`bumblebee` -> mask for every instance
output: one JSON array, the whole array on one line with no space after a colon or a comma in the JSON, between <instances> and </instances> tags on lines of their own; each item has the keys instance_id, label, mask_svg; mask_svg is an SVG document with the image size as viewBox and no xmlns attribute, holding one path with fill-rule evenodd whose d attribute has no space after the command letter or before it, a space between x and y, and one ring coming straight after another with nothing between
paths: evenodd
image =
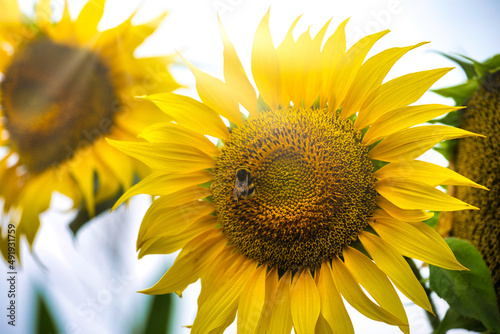
<instances>
[{"instance_id":1,"label":"bumblebee","mask_svg":"<svg viewBox=\"0 0 500 334\"><path fill-rule=\"evenodd\" d=\"M249 169L245 168L239 168L236 173L236 179L235 186L233 190L233 197L236 202L240 198L246 199L253 196L255 193L255 187L252 180L251 174Z\"/></svg>"}]
</instances>

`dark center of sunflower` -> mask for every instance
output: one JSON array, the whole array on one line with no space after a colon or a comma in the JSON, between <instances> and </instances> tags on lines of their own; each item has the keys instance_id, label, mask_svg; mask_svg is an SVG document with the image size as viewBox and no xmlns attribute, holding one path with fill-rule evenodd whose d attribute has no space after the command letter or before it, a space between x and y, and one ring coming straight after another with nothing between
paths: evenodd
<instances>
[{"instance_id":1,"label":"dark center of sunflower","mask_svg":"<svg viewBox=\"0 0 500 334\"><path fill-rule=\"evenodd\" d=\"M39 173L72 157L76 151L84 148L103 135L110 132L113 114L118 108L118 100L107 68L96 55L86 48L76 48L58 44L46 38L40 38L28 43L21 51L16 53L5 72L1 87L3 93L2 106L5 117L5 126L10 136L11 141L19 154L20 160L31 172Z\"/></svg>"},{"instance_id":2,"label":"dark center of sunflower","mask_svg":"<svg viewBox=\"0 0 500 334\"><path fill-rule=\"evenodd\" d=\"M354 130L351 121L341 119L337 114L324 110L290 109L263 113L246 122L244 126L233 130L218 159L215 170L215 180L213 186L217 215L224 232L233 246L249 258L286 270L307 266L313 268L324 260L341 254L343 246L357 239L357 233L367 225L367 219L376 207L372 166L367 147L360 143L360 133ZM237 196L234 188L246 186L237 182L237 173L243 169L249 172L248 186L253 188L253 196Z\"/></svg>"}]
</instances>

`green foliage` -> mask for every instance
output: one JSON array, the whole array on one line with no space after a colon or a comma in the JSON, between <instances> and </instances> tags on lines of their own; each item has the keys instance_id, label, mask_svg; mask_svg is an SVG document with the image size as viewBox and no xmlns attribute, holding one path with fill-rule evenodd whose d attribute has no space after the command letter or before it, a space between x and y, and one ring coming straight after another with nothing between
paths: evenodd
<instances>
[{"instance_id":1,"label":"green foliage","mask_svg":"<svg viewBox=\"0 0 500 334\"><path fill-rule=\"evenodd\" d=\"M436 211L432 211L434 212L434 216L429 219L424 221L424 223L433 228L435 228L437 225L440 213L441 212Z\"/></svg>"},{"instance_id":2,"label":"green foliage","mask_svg":"<svg viewBox=\"0 0 500 334\"><path fill-rule=\"evenodd\" d=\"M452 329L461 328L466 329L471 331L482 332L487 331L483 324L479 321L471 318L461 316L453 309L449 309L444 317L441 322L439 326L433 334L445 334L448 330Z\"/></svg>"},{"instance_id":3,"label":"green foliage","mask_svg":"<svg viewBox=\"0 0 500 334\"><path fill-rule=\"evenodd\" d=\"M459 85L433 90L432 91L444 97L448 97L454 99L456 105L459 106L465 105L467 101L478 88L478 81L472 80Z\"/></svg>"},{"instance_id":4,"label":"green foliage","mask_svg":"<svg viewBox=\"0 0 500 334\"><path fill-rule=\"evenodd\" d=\"M37 297L36 325L35 333L40 334L55 334L60 332L57 327L49 308L47 304L42 295L38 292Z\"/></svg>"},{"instance_id":5,"label":"green foliage","mask_svg":"<svg viewBox=\"0 0 500 334\"><path fill-rule=\"evenodd\" d=\"M457 126L460 124L461 116L461 111L457 110L458 111L453 111L448 113L447 115L442 118L428 121L428 123L434 124L435 123L439 123L451 126Z\"/></svg>"},{"instance_id":6,"label":"green foliage","mask_svg":"<svg viewBox=\"0 0 500 334\"><path fill-rule=\"evenodd\" d=\"M147 316L146 325L144 333L153 334L163 334L171 332L170 325L172 319L172 315L173 307L172 308L173 301L172 294L166 294L164 295L156 295L151 297L151 304L149 312Z\"/></svg>"},{"instance_id":7,"label":"green foliage","mask_svg":"<svg viewBox=\"0 0 500 334\"><path fill-rule=\"evenodd\" d=\"M460 58L440 52L437 52L441 55L453 61L459 65L464 71L466 75L468 80L472 79L477 75L473 64L470 63L465 61Z\"/></svg>"},{"instance_id":8,"label":"green foliage","mask_svg":"<svg viewBox=\"0 0 500 334\"><path fill-rule=\"evenodd\" d=\"M446 241L454 253L458 261L471 271L453 271L430 265L430 287L434 291L442 298L447 301L453 311L457 313L460 318L468 318L480 321L491 333L500 333L500 314L496 300L496 297L490 272L480 254L469 242L454 238L448 238ZM452 313L446 321L451 322L455 316ZM472 323L464 320L463 324L468 326Z\"/></svg>"}]
</instances>

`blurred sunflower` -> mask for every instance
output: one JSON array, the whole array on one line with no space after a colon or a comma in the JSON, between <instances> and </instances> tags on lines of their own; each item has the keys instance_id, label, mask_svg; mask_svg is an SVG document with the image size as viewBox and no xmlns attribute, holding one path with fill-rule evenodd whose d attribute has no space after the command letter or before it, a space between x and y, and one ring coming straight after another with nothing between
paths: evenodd
<instances>
[{"instance_id":1,"label":"blurred sunflower","mask_svg":"<svg viewBox=\"0 0 500 334\"><path fill-rule=\"evenodd\" d=\"M442 122L458 126L463 129L471 131L479 131L487 137L479 142L468 139L458 142L446 143L444 154L450 159L450 165L453 169L467 177L473 178L489 189L489 192L478 189L457 188L451 187L448 191L463 200L481 207L481 211L448 213L440 216L438 229L444 236L449 234L469 241L479 250L491 272L496 292L497 303L500 307L500 159L498 153L500 149L500 139L498 134L500 130L500 55L496 55L483 62L447 56L460 64L467 75L468 81L457 86L436 90L441 95L454 98L457 104L465 104L467 108L458 112L450 113Z\"/></svg>"},{"instance_id":2,"label":"blurred sunflower","mask_svg":"<svg viewBox=\"0 0 500 334\"><path fill-rule=\"evenodd\" d=\"M16 248L18 257L21 237L25 236L31 248L40 224L39 214L48 209L53 191L58 191L72 199L75 207L84 205L90 216L94 214L96 204L116 196L120 190L131 187L135 173L147 173L147 167L109 146L104 139L104 135L119 140L133 140L141 130L154 121L168 120L167 116L149 103L134 100L134 96L172 90L178 86L165 67L173 61L172 57L135 58L132 53L163 21L165 13L145 24L132 26L131 22L133 15L117 27L101 32L97 27L103 15L105 0L90 1L84 6L76 20L71 19L66 2L61 20L53 24L50 0L41 0L35 7L36 21L23 16L16 0L0 0L0 71L1 75L0 100L2 119L1 144L4 150L0 162L0 192L6 217L2 223L16 223ZM2 234L1 244L2 254L7 257L7 236Z\"/></svg>"},{"instance_id":3,"label":"blurred sunflower","mask_svg":"<svg viewBox=\"0 0 500 334\"><path fill-rule=\"evenodd\" d=\"M158 196L144 217L138 236L139 257L149 254L166 254L182 249L169 271L152 287L141 292L150 294L179 293L200 278L202 287L192 333L221 333L237 316L238 333L288 333L294 328L297 333L353 333L353 327L342 298L369 318L398 326L405 333L409 332L407 315L391 282L415 303L432 313L427 296L403 256L408 256L452 270L464 270L442 238L422 221L433 216L425 210L477 209L434 188L441 183L482 187L448 169L414 159L442 140L477 135L467 131L446 126L412 126L460 108L438 105L407 106L420 98L427 89L447 72L448 68L413 73L382 83L394 63L407 52L425 43L388 49L364 61L369 50L387 31L366 36L346 51L345 20L321 47L328 23L312 38L307 31L295 41L292 36L297 19L278 48L273 47L267 13L258 27L253 46L251 67L259 94L258 98L227 35L221 27L224 50L224 82L210 76L188 64L196 77L197 90L203 102L171 93L157 94L147 97L176 122L153 125L141 133L142 143L110 141L115 147L143 161L156 171L125 193L115 207L132 196L142 193ZM217 147L206 136L220 138ZM374 298L376 304L365 294L360 285ZM248 111L248 119L240 110L240 105ZM231 126L227 128L221 117L226 118Z\"/></svg>"}]
</instances>

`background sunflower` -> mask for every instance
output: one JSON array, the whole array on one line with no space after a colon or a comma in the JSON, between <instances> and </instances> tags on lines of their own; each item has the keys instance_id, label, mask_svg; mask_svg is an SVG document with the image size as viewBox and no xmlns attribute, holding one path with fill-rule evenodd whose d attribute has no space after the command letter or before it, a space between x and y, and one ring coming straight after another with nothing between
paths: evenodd
<instances>
[{"instance_id":1,"label":"background sunflower","mask_svg":"<svg viewBox=\"0 0 500 334\"><path fill-rule=\"evenodd\" d=\"M105 1L89 1L73 19L66 4L62 4L62 17L54 23L52 8L60 3L43 0L36 3L34 20L22 14L17 0L1 0L2 12L0 19L0 39L2 43L0 53L2 131L3 145L7 150L0 162L1 195L3 200L4 222L16 224L16 255L20 258L20 246L24 236L32 248L40 223L38 216L49 208L53 191L57 191L71 198L75 208L83 205L89 218L96 213L96 205L112 198L131 185L136 174L143 176L149 171L141 163L128 158L105 143L104 137L136 140L137 133L153 121L168 119L156 109L135 99L137 95L174 89L179 87L167 70L173 57L162 57L135 58L134 52L163 21L165 13L146 23L139 25L132 24L135 13L116 27L102 31L97 28L104 11ZM4 257L8 258L7 235L3 232L0 247Z\"/></svg>"},{"instance_id":2,"label":"background sunflower","mask_svg":"<svg viewBox=\"0 0 500 334\"><path fill-rule=\"evenodd\" d=\"M68 219L67 215L51 212L42 216L41 236L35 246L48 272L41 269L30 255L25 252L24 263L25 269L19 282L19 319L26 320L19 323L15 331L28 332L37 325L34 294L36 286L48 294L48 307L59 330L106 333L143 332L148 322L147 313L150 309L150 298L135 291L152 284L173 259L148 256L138 261L134 250L139 223L149 203L147 197L132 199L134 205L126 215L120 207L105 226L97 222L88 225L77 238L77 249L70 234L60 234ZM474 4L468 1L454 1L453 5L432 1L385 1L354 1L350 2L312 1L306 5L300 1L273 1L271 29L276 42L282 40L288 27L299 14L305 13L296 30L304 31L312 23L311 33L315 34L321 25L333 16L331 27L335 26L345 17L352 16L347 31L348 44L358 39L360 35L388 28L394 31L374 47L374 53L390 46L415 43L429 39L433 43L406 54L405 61L398 63L389 74L389 78L428 68L455 66L455 64L429 51L433 49L464 54L477 59L484 59L497 51L496 35L499 9L496 1L484 1ZM147 1L137 17L143 20L154 18L161 7L170 9L169 18L153 37L138 51L137 55L152 55L170 53L189 45L182 53L198 67L218 77L222 77L222 46L215 10L223 11L222 20L244 64L250 64L250 47L256 27L269 6L269 1L223 1L180 1L170 3ZM189 329L180 327L193 321L199 287L195 284L184 291L182 303L176 305L174 328L169 333L189 333ZM121 1L108 0L102 28L111 27L119 23L137 8L139 0ZM371 320L348 308L354 327L359 333L399 333L398 329ZM408 301L403 300L413 333L426 333L432 331L423 312ZM438 87L450 86L461 82L466 78L459 70L453 70L441 80ZM187 86L194 87L194 78L188 69L174 68L177 77ZM451 104L452 101L427 92L421 102ZM75 17L84 4L83 0L70 3L70 11ZM432 154L422 157L427 161L447 163L441 156ZM59 195L54 203L60 208L69 208L71 204ZM20 1L24 12L31 13L33 0ZM438 298L433 298L438 305L438 312L442 315L447 305ZM0 331L9 333L10 327L1 321ZM182 89L183 93L196 96L195 90ZM56 17L62 13L61 7L54 7ZM467 333L462 330L453 330L449 333ZM234 333L236 329L231 327L227 332Z\"/></svg>"}]
</instances>

